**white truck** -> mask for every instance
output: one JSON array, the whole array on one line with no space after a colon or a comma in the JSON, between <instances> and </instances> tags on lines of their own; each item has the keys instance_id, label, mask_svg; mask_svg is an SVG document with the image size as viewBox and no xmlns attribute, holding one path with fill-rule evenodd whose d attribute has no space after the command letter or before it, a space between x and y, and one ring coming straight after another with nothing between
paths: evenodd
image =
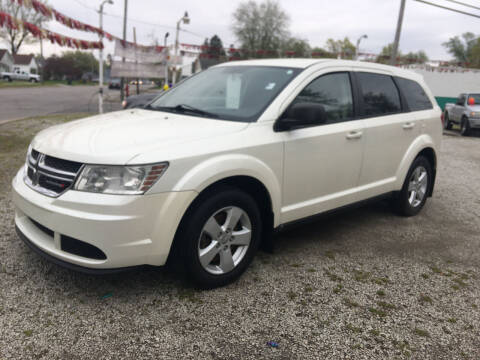
<instances>
[{"instance_id":1,"label":"white truck","mask_svg":"<svg viewBox=\"0 0 480 360\"><path fill-rule=\"evenodd\" d=\"M34 74L28 73L24 71L17 70L13 72L2 72L1 71L0 76L3 80L11 82L11 81L16 80L28 81L34 83L32 82L37 82L40 80L40 76L36 74Z\"/></svg>"},{"instance_id":2,"label":"white truck","mask_svg":"<svg viewBox=\"0 0 480 360\"><path fill-rule=\"evenodd\" d=\"M468 94L462 93L458 98L456 103L446 103L444 113L444 128L448 130L451 129L453 123L460 125L461 129L460 131L462 136L468 136L472 129L480 128L480 93L473 94L473 93Z\"/></svg>"}]
</instances>

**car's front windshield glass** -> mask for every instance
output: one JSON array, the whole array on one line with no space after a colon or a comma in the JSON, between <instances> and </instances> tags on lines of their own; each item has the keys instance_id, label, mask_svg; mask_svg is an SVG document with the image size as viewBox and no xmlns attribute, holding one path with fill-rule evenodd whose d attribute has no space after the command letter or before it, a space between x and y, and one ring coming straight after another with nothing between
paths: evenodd
<instances>
[{"instance_id":1,"label":"car's front windshield glass","mask_svg":"<svg viewBox=\"0 0 480 360\"><path fill-rule=\"evenodd\" d=\"M177 112L185 113L191 115L236 121L251 122L256 121L261 114L286 85L302 70L295 68L260 66L246 66L226 66L211 68L187 79L162 95L150 104L147 108L154 110Z\"/></svg>"},{"instance_id":2,"label":"car's front windshield glass","mask_svg":"<svg viewBox=\"0 0 480 360\"><path fill-rule=\"evenodd\" d=\"M471 94L470 93L469 98L473 98L476 105L479 105L480 103L480 94Z\"/></svg>"}]
</instances>

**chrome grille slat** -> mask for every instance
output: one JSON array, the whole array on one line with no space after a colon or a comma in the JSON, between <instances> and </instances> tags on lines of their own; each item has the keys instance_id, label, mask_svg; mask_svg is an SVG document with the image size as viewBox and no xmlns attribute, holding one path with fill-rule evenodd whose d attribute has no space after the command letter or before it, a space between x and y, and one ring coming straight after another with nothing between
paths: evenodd
<instances>
[{"instance_id":1,"label":"chrome grille slat","mask_svg":"<svg viewBox=\"0 0 480 360\"><path fill-rule=\"evenodd\" d=\"M78 173L82 170L83 164L68 160L61 159L40 153L32 149L31 153L27 157L27 170L25 176L25 183L33 189L45 195L52 197L57 197L68 189L73 185ZM70 171L76 169L76 172ZM46 164L48 161L49 165Z\"/></svg>"}]
</instances>

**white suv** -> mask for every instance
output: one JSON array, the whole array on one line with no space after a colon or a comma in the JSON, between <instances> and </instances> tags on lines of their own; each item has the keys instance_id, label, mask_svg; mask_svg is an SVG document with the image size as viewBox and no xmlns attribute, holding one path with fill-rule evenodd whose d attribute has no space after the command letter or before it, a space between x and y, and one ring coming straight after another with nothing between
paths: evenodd
<instances>
[{"instance_id":1,"label":"white suv","mask_svg":"<svg viewBox=\"0 0 480 360\"><path fill-rule=\"evenodd\" d=\"M165 265L167 261L181 266L195 285L206 288L224 285L234 280L247 268L261 242L268 240L272 230L304 218L380 195L391 195L397 211L406 216L417 214L433 191L442 128L440 110L421 77L411 72L382 65L338 60L277 59L226 63L197 74L157 98L144 109L127 110L88 118L52 127L39 133L29 148L26 163L13 180L13 194L16 207L16 227L19 235L31 248L55 262L74 269L90 272L109 272L139 265Z\"/></svg>"}]
</instances>

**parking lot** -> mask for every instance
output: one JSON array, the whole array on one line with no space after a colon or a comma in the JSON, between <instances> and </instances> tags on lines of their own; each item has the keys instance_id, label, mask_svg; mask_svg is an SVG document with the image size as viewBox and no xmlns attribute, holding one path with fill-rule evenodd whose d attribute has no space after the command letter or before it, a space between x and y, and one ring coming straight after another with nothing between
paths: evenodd
<instances>
[{"instance_id":1,"label":"parking lot","mask_svg":"<svg viewBox=\"0 0 480 360\"><path fill-rule=\"evenodd\" d=\"M291 359L334 359L338 358L377 359L409 358L420 359L479 359L480 353L480 137L460 137L454 132L444 136L440 157L435 193L419 216L404 219L391 213L387 202L378 202L323 218L279 235L274 254L258 253L251 267L239 281L226 287L210 291L196 291L176 276L162 269L150 269L105 276L89 276L63 269L42 259L28 249L15 234L9 181L24 161L26 149L33 134L42 128L64 121L64 115L11 122L0 126L0 359L112 359L127 358L256 359L260 358Z\"/></svg>"}]
</instances>

